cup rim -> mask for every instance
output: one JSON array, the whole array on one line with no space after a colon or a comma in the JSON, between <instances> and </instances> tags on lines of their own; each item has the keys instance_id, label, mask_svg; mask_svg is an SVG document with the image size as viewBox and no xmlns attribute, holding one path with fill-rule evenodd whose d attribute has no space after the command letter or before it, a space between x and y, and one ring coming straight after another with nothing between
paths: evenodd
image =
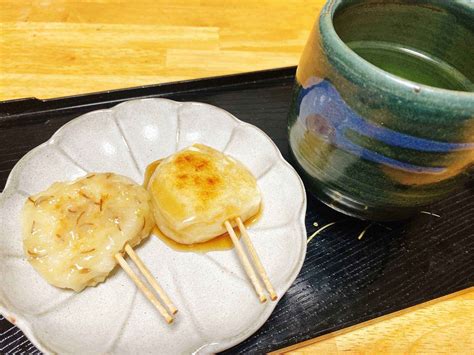
<instances>
[{"instance_id":1,"label":"cup rim","mask_svg":"<svg viewBox=\"0 0 474 355\"><path fill-rule=\"evenodd\" d=\"M469 109L474 111L474 92L453 90L435 87L415 82L390 73L369 62L360 56L349 47L340 37L334 28L333 19L335 13L340 6L351 0L328 0L321 11L319 18L322 45L331 49L337 56L337 61L341 64L345 75L350 76L358 80L361 84L373 86L392 95L413 99L415 94L417 99L428 100L435 106L446 107L446 99L450 102L450 108L458 107L464 110ZM463 6L462 1L454 1L449 4L451 6ZM445 100L438 100L442 97Z\"/></svg>"}]
</instances>

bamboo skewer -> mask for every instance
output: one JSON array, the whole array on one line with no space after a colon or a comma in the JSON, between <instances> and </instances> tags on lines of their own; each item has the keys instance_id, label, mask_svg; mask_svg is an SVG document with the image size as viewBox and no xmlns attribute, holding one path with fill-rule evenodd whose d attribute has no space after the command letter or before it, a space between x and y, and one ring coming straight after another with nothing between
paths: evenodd
<instances>
[{"instance_id":1,"label":"bamboo skewer","mask_svg":"<svg viewBox=\"0 0 474 355\"><path fill-rule=\"evenodd\" d=\"M140 258L129 244L126 244L125 249L127 253L137 266L138 268L165 304L172 315L176 314L178 310L177 310L166 293L161 287L153 276L149 270Z\"/></svg>"},{"instance_id":2,"label":"bamboo skewer","mask_svg":"<svg viewBox=\"0 0 474 355\"><path fill-rule=\"evenodd\" d=\"M242 236L242 238L250 254L260 276L266 288L270 295L271 300L275 301L278 297L271 283L263 265L248 234L247 230L245 226L240 217L237 217L236 220L237 224Z\"/></svg>"},{"instance_id":3,"label":"bamboo skewer","mask_svg":"<svg viewBox=\"0 0 474 355\"><path fill-rule=\"evenodd\" d=\"M233 243L235 247L240 260L245 270L253 285L261 303L265 302L267 299L263 291L263 289L249 260L245 253L245 252L240 244L238 239L232 226L228 220L224 224Z\"/></svg>"},{"instance_id":4,"label":"bamboo skewer","mask_svg":"<svg viewBox=\"0 0 474 355\"><path fill-rule=\"evenodd\" d=\"M161 304L156 297L147 287L139 277L134 272L120 253L115 254L115 258L123 269L137 286L140 290L148 299L155 307L158 311L165 319L167 323L173 323L173 318L168 312Z\"/></svg>"}]
</instances>

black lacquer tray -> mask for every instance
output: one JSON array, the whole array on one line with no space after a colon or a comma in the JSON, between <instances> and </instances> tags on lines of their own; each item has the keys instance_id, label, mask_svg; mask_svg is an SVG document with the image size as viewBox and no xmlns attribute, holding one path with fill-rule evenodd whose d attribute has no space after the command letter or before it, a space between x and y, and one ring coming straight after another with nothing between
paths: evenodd
<instances>
[{"instance_id":1,"label":"black lacquer tray","mask_svg":"<svg viewBox=\"0 0 474 355\"><path fill-rule=\"evenodd\" d=\"M227 351L227 353L263 353L293 344L466 288L474 285L474 185L472 181L462 190L448 199L429 207L426 211L405 222L386 224L372 224L360 240L359 234L370 223L349 218L331 210L309 196L306 224L310 236L315 230L314 221L321 226L333 222L338 222L311 239L303 269L270 318L260 330L244 342ZM90 94L49 100L28 99L0 102L0 190L4 187L8 174L18 160L28 151L46 140L63 124L88 111L110 107L126 100L148 97L165 97L180 101L200 101L222 107L236 116L261 128L273 139L285 157L289 158L288 151L286 117L290 101L295 67L250 73ZM38 352L21 332L0 316L0 353Z\"/></svg>"}]
</instances>

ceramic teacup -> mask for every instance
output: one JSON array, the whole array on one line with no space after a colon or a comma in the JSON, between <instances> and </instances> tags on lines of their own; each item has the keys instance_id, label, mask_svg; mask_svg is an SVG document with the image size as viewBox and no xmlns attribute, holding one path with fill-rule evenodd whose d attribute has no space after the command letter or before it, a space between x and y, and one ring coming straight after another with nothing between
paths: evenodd
<instances>
[{"instance_id":1,"label":"ceramic teacup","mask_svg":"<svg viewBox=\"0 0 474 355\"><path fill-rule=\"evenodd\" d=\"M310 191L326 204L344 213L364 219L383 220L395 220L405 218L450 194L468 179L474 162L474 4L468 0L328 0L312 31L298 66L294 94L289 115L289 139L294 161Z\"/></svg>"}]
</instances>

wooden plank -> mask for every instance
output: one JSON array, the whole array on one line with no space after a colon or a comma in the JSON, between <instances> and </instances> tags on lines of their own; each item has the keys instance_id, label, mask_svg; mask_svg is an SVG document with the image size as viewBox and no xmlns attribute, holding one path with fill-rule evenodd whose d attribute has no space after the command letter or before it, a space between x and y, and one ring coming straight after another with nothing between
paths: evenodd
<instances>
[{"instance_id":1,"label":"wooden plank","mask_svg":"<svg viewBox=\"0 0 474 355\"><path fill-rule=\"evenodd\" d=\"M324 0L268 0L264 1L232 0L126 1L122 0L30 1L0 0L0 100L28 97L46 98L134 86L296 65L314 20Z\"/></svg>"},{"instance_id":2,"label":"wooden plank","mask_svg":"<svg viewBox=\"0 0 474 355\"><path fill-rule=\"evenodd\" d=\"M287 354L298 355L320 353L364 354L368 352L382 354L394 353L413 354L439 353L464 354L474 351L474 286L462 291L418 305L332 333L273 352L272 354Z\"/></svg>"}]
</instances>

